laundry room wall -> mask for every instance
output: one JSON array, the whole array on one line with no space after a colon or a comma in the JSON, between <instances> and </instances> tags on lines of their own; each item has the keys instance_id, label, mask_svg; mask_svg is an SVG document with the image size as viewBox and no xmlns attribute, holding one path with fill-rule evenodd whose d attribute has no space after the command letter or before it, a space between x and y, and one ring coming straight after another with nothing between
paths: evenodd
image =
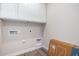
<instances>
[{"instance_id":1,"label":"laundry room wall","mask_svg":"<svg viewBox=\"0 0 79 59\"><path fill-rule=\"evenodd\" d=\"M2 43L1 45L2 41L2 21L0 19L0 54L1 56L1 51Z\"/></svg>"},{"instance_id":2,"label":"laundry room wall","mask_svg":"<svg viewBox=\"0 0 79 59\"><path fill-rule=\"evenodd\" d=\"M25 50L29 48L35 47L39 47L37 44L36 38L37 39L42 38L42 34L43 36L42 31L43 31L42 24L38 23L22 22L8 21L4 21L3 24L3 44L2 51L2 55L6 55L17 52L18 51Z\"/></svg>"},{"instance_id":3,"label":"laundry room wall","mask_svg":"<svg viewBox=\"0 0 79 59\"><path fill-rule=\"evenodd\" d=\"M50 40L50 39L54 39L55 38L62 41L67 42L72 44L77 45L79 46L79 4L77 3L51 3L47 4L47 23L45 27L44 34L44 43L47 48Z\"/></svg>"}]
</instances>

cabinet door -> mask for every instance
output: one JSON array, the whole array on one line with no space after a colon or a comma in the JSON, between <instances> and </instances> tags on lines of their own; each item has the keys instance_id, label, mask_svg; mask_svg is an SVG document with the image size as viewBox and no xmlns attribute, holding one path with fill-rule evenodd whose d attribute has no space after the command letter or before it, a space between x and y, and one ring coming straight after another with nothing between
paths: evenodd
<instances>
[{"instance_id":1,"label":"cabinet door","mask_svg":"<svg viewBox=\"0 0 79 59\"><path fill-rule=\"evenodd\" d=\"M17 14L17 4L15 3L2 3L1 6L1 17L10 18L16 18Z\"/></svg>"},{"instance_id":2,"label":"cabinet door","mask_svg":"<svg viewBox=\"0 0 79 59\"><path fill-rule=\"evenodd\" d=\"M33 3L30 3L26 4L19 4L19 16L22 20L23 19L30 21L43 22L45 21L46 11L46 9L45 4Z\"/></svg>"},{"instance_id":3,"label":"cabinet door","mask_svg":"<svg viewBox=\"0 0 79 59\"><path fill-rule=\"evenodd\" d=\"M72 45L67 44L67 43L56 40L50 40L48 52L49 57L50 56L70 56L71 55Z\"/></svg>"}]
</instances>

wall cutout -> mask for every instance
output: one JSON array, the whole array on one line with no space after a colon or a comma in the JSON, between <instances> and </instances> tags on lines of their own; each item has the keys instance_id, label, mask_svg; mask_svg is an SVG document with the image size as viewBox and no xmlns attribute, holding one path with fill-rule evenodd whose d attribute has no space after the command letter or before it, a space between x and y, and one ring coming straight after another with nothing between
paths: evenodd
<instances>
[{"instance_id":1,"label":"wall cutout","mask_svg":"<svg viewBox=\"0 0 79 59\"><path fill-rule=\"evenodd\" d=\"M9 31L10 35L17 35L18 31Z\"/></svg>"}]
</instances>

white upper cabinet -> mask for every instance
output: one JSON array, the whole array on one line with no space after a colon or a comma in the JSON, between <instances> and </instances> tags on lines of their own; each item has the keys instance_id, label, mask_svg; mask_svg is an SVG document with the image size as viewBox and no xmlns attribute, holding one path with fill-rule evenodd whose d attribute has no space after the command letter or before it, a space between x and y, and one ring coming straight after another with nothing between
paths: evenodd
<instances>
[{"instance_id":1,"label":"white upper cabinet","mask_svg":"<svg viewBox=\"0 0 79 59\"><path fill-rule=\"evenodd\" d=\"M4 18L8 18L10 20L14 19L12 20L26 21L36 22L45 23L46 21L46 5L41 3L29 3L23 4L19 3L21 4L13 3L1 3L1 17Z\"/></svg>"},{"instance_id":2,"label":"white upper cabinet","mask_svg":"<svg viewBox=\"0 0 79 59\"><path fill-rule=\"evenodd\" d=\"M26 4L19 4L19 16L22 20L23 19L31 21L41 22L45 22L46 18L45 20L46 16L46 8L45 4L35 3L30 3Z\"/></svg>"},{"instance_id":3,"label":"white upper cabinet","mask_svg":"<svg viewBox=\"0 0 79 59\"><path fill-rule=\"evenodd\" d=\"M13 3L2 3L1 6L1 17L6 18L14 18L14 20L17 16L17 4Z\"/></svg>"}]
</instances>

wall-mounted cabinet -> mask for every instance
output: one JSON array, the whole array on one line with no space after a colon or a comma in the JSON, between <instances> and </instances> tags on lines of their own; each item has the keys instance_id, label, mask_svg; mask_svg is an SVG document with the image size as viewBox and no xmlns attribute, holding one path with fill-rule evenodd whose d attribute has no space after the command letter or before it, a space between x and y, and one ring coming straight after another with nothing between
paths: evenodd
<instances>
[{"instance_id":1,"label":"wall-mounted cabinet","mask_svg":"<svg viewBox=\"0 0 79 59\"><path fill-rule=\"evenodd\" d=\"M12 20L25 21L36 22L45 23L46 21L46 5L45 4L35 3L22 4L10 3L2 3L1 6L1 18L6 18L10 20L11 18L11 20L14 19Z\"/></svg>"}]
</instances>

